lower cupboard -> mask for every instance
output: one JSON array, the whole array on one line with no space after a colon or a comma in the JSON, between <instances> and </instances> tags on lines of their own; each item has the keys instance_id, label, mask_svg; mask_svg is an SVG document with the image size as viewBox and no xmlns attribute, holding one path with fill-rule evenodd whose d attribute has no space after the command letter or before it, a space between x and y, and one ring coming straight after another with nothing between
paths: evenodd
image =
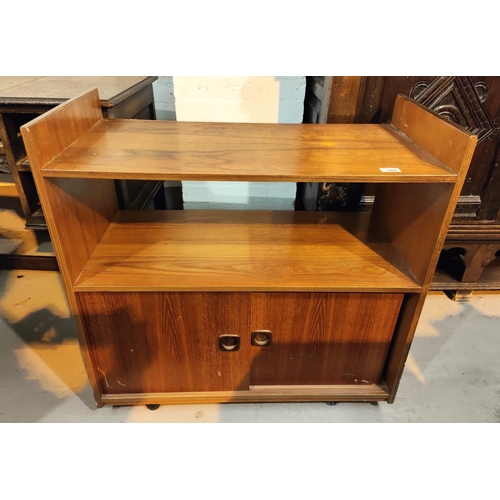
<instances>
[{"instance_id":1,"label":"lower cupboard","mask_svg":"<svg viewBox=\"0 0 500 500\"><path fill-rule=\"evenodd\" d=\"M269 389L273 386L318 386L379 384L404 294L400 293L218 292L80 292L76 294L92 364L103 396L111 395L232 391L247 391L258 388Z\"/></svg>"}]
</instances>

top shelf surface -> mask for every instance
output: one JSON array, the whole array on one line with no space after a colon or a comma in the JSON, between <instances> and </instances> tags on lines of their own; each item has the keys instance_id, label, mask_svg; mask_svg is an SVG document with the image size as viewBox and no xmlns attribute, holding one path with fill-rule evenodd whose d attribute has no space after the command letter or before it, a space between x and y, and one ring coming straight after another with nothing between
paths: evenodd
<instances>
[{"instance_id":1,"label":"top shelf surface","mask_svg":"<svg viewBox=\"0 0 500 500\"><path fill-rule=\"evenodd\" d=\"M109 120L103 119L43 168L42 175L48 177L101 178L159 180L195 180L320 182L324 181L377 182L455 182L457 175L391 125L363 124L258 124L236 123L202 123L137 120Z\"/></svg>"}]
</instances>

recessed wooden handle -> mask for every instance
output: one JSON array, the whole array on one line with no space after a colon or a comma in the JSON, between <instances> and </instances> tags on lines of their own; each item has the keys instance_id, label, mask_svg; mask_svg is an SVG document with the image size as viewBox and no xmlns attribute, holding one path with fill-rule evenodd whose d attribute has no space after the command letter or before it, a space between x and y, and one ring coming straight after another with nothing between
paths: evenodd
<instances>
[{"instance_id":1,"label":"recessed wooden handle","mask_svg":"<svg viewBox=\"0 0 500 500\"><path fill-rule=\"evenodd\" d=\"M228 351L235 351L239 350L240 344L240 337L236 335L221 335L219 338L219 346L221 350Z\"/></svg>"},{"instance_id":2,"label":"recessed wooden handle","mask_svg":"<svg viewBox=\"0 0 500 500\"><path fill-rule=\"evenodd\" d=\"M260 330L252 332L251 337L251 344L255 346L262 347L267 346L271 343L272 337L272 332L268 330Z\"/></svg>"}]
</instances>

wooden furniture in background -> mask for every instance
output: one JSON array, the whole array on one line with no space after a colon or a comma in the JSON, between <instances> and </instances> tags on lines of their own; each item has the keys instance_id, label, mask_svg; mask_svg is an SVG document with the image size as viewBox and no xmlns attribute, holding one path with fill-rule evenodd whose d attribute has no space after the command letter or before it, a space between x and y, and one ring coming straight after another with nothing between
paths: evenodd
<instances>
[{"instance_id":1,"label":"wooden furniture in background","mask_svg":"<svg viewBox=\"0 0 500 500\"><path fill-rule=\"evenodd\" d=\"M450 226L431 289L452 291L457 300L465 300L473 290L500 289L500 77L307 77L307 84L304 123L389 123L396 96L400 93L407 95L427 108L433 110L446 119L477 135L478 143ZM376 189L373 185L362 189L361 185L328 182L323 184L299 185L299 204L310 210L371 210Z\"/></svg>"},{"instance_id":2,"label":"wooden furniture in background","mask_svg":"<svg viewBox=\"0 0 500 500\"><path fill-rule=\"evenodd\" d=\"M99 87L103 114L106 118L121 118L156 119L152 84L158 77L0 77L0 158L0 171L12 173L26 220L26 228L46 231L45 220L20 132L20 126L84 90L95 86ZM159 182L140 181L117 183L118 202L122 208L138 209L147 207L153 201L160 209L165 207L164 193Z\"/></svg>"},{"instance_id":3,"label":"wooden furniture in background","mask_svg":"<svg viewBox=\"0 0 500 500\"><path fill-rule=\"evenodd\" d=\"M0 77L0 92L38 78L39 77ZM1 128L0 130L0 173L10 173L9 163L8 162L5 151L5 148L3 144L2 139Z\"/></svg>"},{"instance_id":4,"label":"wooden furniture in background","mask_svg":"<svg viewBox=\"0 0 500 500\"><path fill-rule=\"evenodd\" d=\"M393 401L435 266L478 138L455 127L401 95L396 101L391 125L331 125L172 123L103 120L97 89L69 100L21 128L73 315L77 322L82 350L97 405L262 401ZM120 211L113 186L114 179L147 179L317 182L323 178L353 182L375 182L379 190L372 213L205 211Z\"/></svg>"}]
</instances>

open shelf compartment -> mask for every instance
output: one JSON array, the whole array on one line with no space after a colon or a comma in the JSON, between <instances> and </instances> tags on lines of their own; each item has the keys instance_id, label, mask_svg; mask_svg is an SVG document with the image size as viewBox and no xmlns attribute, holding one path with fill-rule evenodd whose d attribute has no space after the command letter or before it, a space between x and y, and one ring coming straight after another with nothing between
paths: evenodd
<instances>
[{"instance_id":1,"label":"open shelf compartment","mask_svg":"<svg viewBox=\"0 0 500 500\"><path fill-rule=\"evenodd\" d=\"M425 182L454 183L458 175L393 126L372 124L348 124L334 125L218 123L201 123L130 120L110 120L102 119L40 170L44 177L100 178L154 180L203 180L319 182L327 181L348 182Z\"/></svg>"},{"instance_id":2,"label":"open shelf compartment","mask_svg":"<svg viewBox=\"0 0 500 500\"><path fill-rule=\"evenodd\" d=\"M392 245L387 241L381 229L372 223L370 214L362 213L251 211L120 211L83 269L74 286L75 292L107 291L350 291L419 292L421 288L404 262Z\"/></svg>"}]
</instances>

